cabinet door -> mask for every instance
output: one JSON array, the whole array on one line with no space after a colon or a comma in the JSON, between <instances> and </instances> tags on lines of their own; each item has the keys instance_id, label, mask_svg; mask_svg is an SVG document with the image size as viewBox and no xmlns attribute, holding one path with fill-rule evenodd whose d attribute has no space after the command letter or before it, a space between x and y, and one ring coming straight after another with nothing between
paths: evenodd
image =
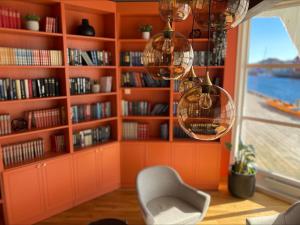
<instances>
[{"instance_id":1,"label":"cabinet door","mask_svg":"<svg viewBox=\"0 0 300 225\"><path fill-rule=\"evenodd\" d=\"M49 212L55 211L59 211L63 210L72 206L74 195L74 190L72 168L72 158L69 156L65 157L59 158L52 160L43 163L43 172L44 176L45 186L46 207Z\"/></svg>"},{"instance_id":2,"label":"cabinet door","mask_svg":"<svg viewBox=\"0 0 300 225\"><path fill-rule=\"evenodd\" d=\"M110 188L114 186L117 187L120 183L120 155L119 144L118 143L105 146L101 148L102 156L102 184L105 189Z\"/></svg>"},{"instance_id":3,"label":"cabinet door","mask_svg":"<svg viewBox=\"0 0 300 225\"><path fill-rule=\"evenodd\" d=\"M189 184L194 186L196 183L196 145L193 143L173 143L172 146L172 164L175 170L179 173L183 180Z\"/></svg>"},{"instance_id":4,"label":"cabinet door","mask_svg":"<svg viewBox=\"0 0 300 225\"><path fill-rule=\"evenodd\" d=\"M221 144L197 144L197 185L199 188L206 189L218 189L218 187L220 179L220 174L221 152Z\"/></svg>"},{"instance_id":5,"label":"cabinet door","mask_svg":"<svg viewBox=\"0 0 300 225\"><path fill-rule=\"evenodd\" d=\"M77 203L85 201L94 197L97 191L97 182L96 163L95 150L92 149L87 151L81 152L76 153L74 157L74 170L75 174L76 200Z\"/></svg>"},{"instance_id":6,"label":"cabinet door","mask_svg":"<svg viewBox=\"0 0 300 225\"><path fill-rule=\"evenodd\" d=\"M165 165L170 166L171 158L171 144L169 143L150 143L146 145L146 166Z\"/></svg>"},{"instance_id":7,"label":"cabinet door","mask_svg":"<svg viewBox=\"0 0 300 225\"><path fill-rule=\"evenodd\" d=\"M33 222L38 220L45 212L45 208L43 188L42 175L40 164L35 164L37 165L25 166L18 169L14 169L10 171L3 172L4 188L8 218L8 224L29 224Z\"/></svg>"},{"instance_id":8,"label":"cabinet door","mask_svg":"<svg viewBox=\"0 0 300 225\"><path fill-rule=\"evenodd\" d=\"M122 186L127 187L135 187L136 179L138 172L144 168L145 162L144 164L145 152L146 144L144 143L135 142L129 143L130 142L125 142L121 144L121 165L122 171L121 169L122 174L121 179L122 177Z\"/></svg>"}]
</instances>

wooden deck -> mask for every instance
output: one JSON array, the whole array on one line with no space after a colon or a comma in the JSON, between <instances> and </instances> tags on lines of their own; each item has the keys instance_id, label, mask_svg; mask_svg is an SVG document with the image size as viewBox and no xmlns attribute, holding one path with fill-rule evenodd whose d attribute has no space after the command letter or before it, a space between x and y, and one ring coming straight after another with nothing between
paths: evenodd
<instances>
[{"instance_id":1,"label":"wooden deck","mask_svg":"<svg viewBox=\"0 0 300 225\"><path fill-rule=\"evenodd\" d=\"M129 189L121 189L93 200L41 222L37 225L86 225L90 222L103 218L115 218L126 219L129 225L143 225L144 223L139 210L137 199L135 190ZM204 220L201 224L214 225L246 225L245 221L247 217L252 217L270 215L286 210L289 205L285 203L257 192L256 195L248 200L241 200L234 198L226 192L223 187L221 191L211 192L212 200L208 213Z\"/></svg>"},{"instance_id":2,"label":"wooden deck","mask_svg":"<svg viewBox=\"0 0 300 225\"><path fill-rule=\"evenodd\" d=\"M300 180L300 129L283 126L268 124L252 121L246 121L243 125L242 137L248 144L252 144L256 148L257 160L257 165L263 169L267 170ZM275 109L268 107L265 103L265 98L252 94L248 93L246 97L245 108L246 106L246 116L252 117L256 117L265 119L291 123L300 125L300 119L286 114Z\"/></svg>"}]
</instances>

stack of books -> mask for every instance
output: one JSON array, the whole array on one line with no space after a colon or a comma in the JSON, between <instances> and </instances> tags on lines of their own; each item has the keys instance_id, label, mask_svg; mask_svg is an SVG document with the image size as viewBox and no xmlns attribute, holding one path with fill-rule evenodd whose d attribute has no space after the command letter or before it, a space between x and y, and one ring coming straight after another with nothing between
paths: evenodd
<instances>
[{"instance_id":1,"label":"stack of books","mask_svg":"<svg viewBox=\"0 0 300 225\"><path fill-rule=\"evenodd\" d=\"M66 120L65 111L64 107L59 107L61 108L56 108L46 109L40 110L30 111L26 113L26 118L28 126L28 130L29 130L33 128L45 128L57 126L64 124Z\"/></svg>"},{"instance_id":2,"label":"stack of books","mask_svg":"<svg viewBox=\"0 0 300 225\"><path fill-rule=\"evenodd\" d=\"M61 66L62 64L62 52L59 50L46 50L26 49L14 48L0 47L0 65L22 65L43 66Z\"/></svg>"},{"instance_id":3,"label":"stack of books","mask_svg":"<svg viewBox=\"0 0 300 225\"><path fill-rule=\"evenodd\" d=\"M154 80L149 74L138 72L125 72L127 73L122 73L122 77L121 82L122 87L169 87L170 85L169 81L165 80Z\"/></svg>"},{"instance_id":4,"label":"stack of books","mask_svg":"<svg viewBox=\"0 0 300 225\"><path fill-rule=\"evenodd\" d=\"M68 56L68 65L77 66L85 65L94 66L104 66L111 65L112 63L112 53L107 51L101 50L94 50L84 51L80 49L74 49L68 48L67 50Z\"/></svg>"},{"instance_id":5,"label":"stack of books","mask_svg":"<svg viewBox=\"0 0 300 225\"><path fill-rule=\"evenodd\" d=\"M53 33L57 33L58 31L58 19L53 17L46 17L45 20L45 32Z\"/></svg>"},{"instance_id":6,"label":"stack of books","mask_svg":"<svg viewBox=\"0 0 300 225\"><path fill-rule=\"evenodd\" d=\"M110 117L111 115L111 102L96 102L98 103L91 104L79 105L75 105L71 107L72 111L72 122L74 123L78 123L84 121L93 120Z\"/></svg>"},{"instance_id":7,"label":"stack of books","mask_svg":"<svg viewBox=\"0 0 300 225\"><path fill-rule=\"evenodd\" d=\"M122 130L123 136L123 140L140 140L149 139L149 126L148 124L133 122L123 122L123 126Z\"/></svg>"},{"instance_id":8,"label":"stack of books","mask_svg":"<svg viewBox=\"0 0 300 225\"><path fill-rule=\"evenodd\" d=\"M177 113L178 103L179 102L175 101L173 103L173 115L176 116L177 116Z\"/></svg>"},{"instance_id":9,"label":"stack of books","mask_svg":"<svg viewBox=\"0 0 300 225\"><path fill-rule=\"evenodd\" d=\"M11 116L8 114L4 114L0 115L0 136L2 135L6 135L11 133Z\"/></svg>"},{"instance_id":10,"label":"stack of books","mask_svg":"<svg viewBox=\"0 0 300 225\"><path fill-rule=\"evenodd\" d=\"M164 140L168 140L169 138L169 127L168 123L164 123L160 125L160 138Z\"/></svg>"},{"instance_id":11,"label":"stack of books","mask_svg":"<svg viewBox=\"0 0 300 225\"><path fill-rule=\"evenodd\" d=\"M207 63L207 59L208 55L207 51L194 51L194 56L193 65L196 66L205 66Z\"/></svg>"},{"instance_id":12,"label":"stack of books","mask_svg":"<svg viewBox=\"0 0 300 225\"><path fill-rule=\"evenodd\" d=\"M110 140L111 136L111 129L110 125L106 125L108 126L101 126L96 128L83 130L78 132L73 133L73 142L74 148L79 148L86 147L97 144L98 143L102 143Z\"/></svg>"},{"instance_id":13,"label":"stack of books","mask_svg":"<svg viewBox=\"0 0 300 225\"><path fill-rule=\"evenodd\" d=\"M127 51L125 52L121 52L120 61L121 66L143 66L142 57L143 52L134 51L136 52L131 51Z\"/></svg>"},{"instance_id":14,"label":"stack of books","mask_svg":"<svg viewBox=\"0 0 300 225\"><path fill-rule=\"evenodd\" d=\"M59 135L52 135L51 138L52 144L52 148L54 152L65 152L66 147L65 142L65 135L61 134Z\"/></svg>"},{"instance_id":15,"label":"stack of books","mask_svg":"<svg viewBox=\"0 0 300 225\"><path fill-rule=\"evenodd\" d=\"M43 139L39 138L34 140L29 141L16 144L8 145L6 145L2 147L3 155L3 162L5 167L8 166L12 166L16 164L35 159L43 157L45 153L44 147L44 143Z\"/></svg>"},{"instance_id":16,"label":"stack of books","mask_svg":"<svg viewBox=\"0 0 300 225\"><path fill-rule=\"evenodd\" d=\"M173 129L173 132L174 138L190 138L182 129L179 125L175 125Z\"/></svg>"},{"instance_id":17,"label":"stack of books","mask_svg":"<svg viewBox=\"0 0 300 225\"><path fill-rule=\"evenodd\" d=\"M169 105L167 104L163 104L159 103L154 105L152 109L151 108L151 103L146 101L138 101L134 102L123 100L122 101L122 114L123 116L136 115L146 116L149 115L155 116L162 115L167 115L169 111Z\"/></svg>"},{"instance_id":18,"label":"stack of books","mask_svg":"<svg viewBox=\"0 0 300 225\"><path fill-rule=\"evenodd\" d=\"M9 8L0 7L0 27L6 28L21 29L21 16L20 12L17 11Z\"/></svg>"},{"instance_id":19,"label":"stack of books","mask_svg":"<svg viewBox=\"0 0 300 225\"><path fill-rule=\"evenodd\" d=\"M60 95L60 84L59 79L53 78L30 79L16 79L16 80L9 78L0 79L0 100L7 100L26 99L33 98L52 97Z\"/></svg>"}]
</instances>

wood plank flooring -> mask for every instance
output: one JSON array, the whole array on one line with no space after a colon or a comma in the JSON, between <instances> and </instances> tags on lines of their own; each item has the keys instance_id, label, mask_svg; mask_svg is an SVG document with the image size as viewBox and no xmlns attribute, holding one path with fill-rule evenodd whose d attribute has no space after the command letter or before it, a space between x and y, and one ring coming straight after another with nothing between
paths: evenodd
<instances>
[{"instance_id":1,"label":"wood plank flooring","mask_svg":"<svg viewBox=\"0 0 300 225\"><path fill-rule=\"evenodd\" d=\"M98 219L111 217L116 218L126 219L129 225L143 225L144 223L139 210L136 193L134 189L120 189L111 193L107 194L71 209L37 224L40 225L86 225L90 222ZM219 191L209 192L213 198L207 215L205 219L201 224L218 225L245 225L245 220L247 217L251 217L274 214L286 210L289 206L288 204L265 195L261 193L256 193L255 196L247 200L241 200L233 197L223 188Z\"/></svg>"}]
</instances>

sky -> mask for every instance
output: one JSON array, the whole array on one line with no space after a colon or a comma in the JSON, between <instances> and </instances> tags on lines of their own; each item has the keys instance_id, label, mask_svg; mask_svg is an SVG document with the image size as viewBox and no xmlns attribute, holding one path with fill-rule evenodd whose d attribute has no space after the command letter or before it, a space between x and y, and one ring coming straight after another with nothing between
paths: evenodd
<instances>
[{"instance_id":1,"label":"sky","mask_svg":"<svg viewBox=\"0 0 300 225\"><path fill-rule=\"evenodd\" d=\"M273 18L253 18L251 21L250 42L249 63L255 63L264 59L269 58L276 58L284 60L288 60L293 59L298 55L298 52L281 21L277 16Z\"/></svg>"}]
</instances>

